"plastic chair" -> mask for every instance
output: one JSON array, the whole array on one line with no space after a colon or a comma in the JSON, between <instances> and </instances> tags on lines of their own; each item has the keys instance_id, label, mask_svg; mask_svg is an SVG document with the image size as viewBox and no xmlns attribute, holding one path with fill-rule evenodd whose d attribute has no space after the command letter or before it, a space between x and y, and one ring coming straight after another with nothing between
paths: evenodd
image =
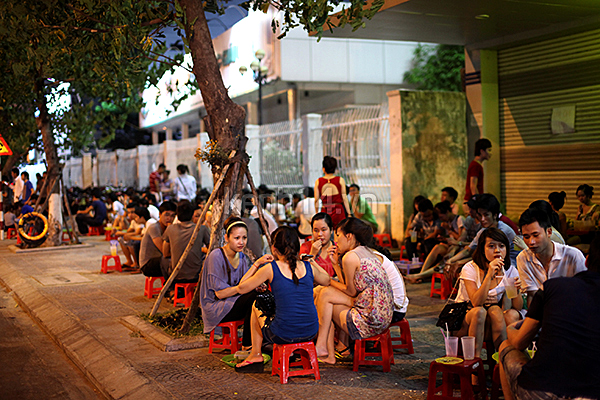
<instances>
[{"instance_id":1,"label":"plastic chair","mask_svg":"<svg viewBox=\"0 0 600 400\"><path fill-rule=\"evenodd\" d=\"M179 303L183 304L184 308L190 307L195 289L198 283L175 283L174 307L176 307ZM179 288L184 288L184 297L179 297Z\"/></svg>"},{"instance_id":2,"label":"plastic chair","mask_svg":"<svg viewBox=\"0 0 600 400\"><path fill-rule=\"evenodd\" d=\"M427 400L431 400L470 399L474 399L474 394L472 389L471 378L472 374L477 374L479 381L479 389L483 399L487 399L487 390L483 365L481 358L476 358L472 360L465 360L461 363L452 365L439 363L434 361L430 364L429 379L428 383ZM457 374L460 378L460 397L454 397L454 378ZM441 386L436 386L437 372L441 372L443 377ZM442 394L438 394L441 390Z\"/></svg>"},{"instance_id":3,"label":"plastic chair","mask_svg":"<svg viewBox=\"0 0 600 400\"><path fill-rule=\"evenodd\" d=\"M102 226L97 226L91 227L90 225L87 236L100 236L104 234L104 230Z\"/></svg>"},{"instance_id":4,"label":"plastic chair","mask_svg":"<svg viewBox=\"0 0 600 400\"><path fill-rule=\"evenodd\" d=\"M116 270L120 272L122 272L121 261L120 263L120 258L118 255L114 256L110 255L103 255L102 257L102 261L101 272L104 273L108 273L109 270ZM114 260L114 264L113 265L109 265L109 260Z\"/></svg>"},{"instance_id":5,"label":"plastic chair","mask_svg":"<svg viewBox=\"0 0 600 400\"><path fill-rule=\"evenodd\" d=\"M316 352L313 342L304 342L300 343L288 344L284 345L274 344L273 350L272 367L272 376L279 375L281 384L287 384L289 376L297 376L314 374L316 380L320 380L320 374ZM301 357L300 361L290 363L290 358L295 351L299 353ZM290 367L296 367L301 365L302 369L297 370L290 370Z\"/></svg>"},{"instance_id":6,"label":"plastic chair","mask_svg":"<svg viewBox=\"0 0 600 400\"><path fill-rule=\"evenodd\" d=\"M406 349L408 354L414 354L413 343L409 323L405 318L403 320L393 323L389 326L399 326L401 335L398 337L392 336L391 339L392 343L392 347L394 350L399 349ZM393 344L398 342L401 344Z\"/></svg>"},{"instance_id":7,"label":"plastic chair","mask_svg":"<svg viewBox=\"0 0 600 400\"><path fill-rule=\"evenodd\" d=\"M355 340L354 356L353 371L358 371L359 365L374 365L383 367L383 372L389 372L391 369L391 364L394 364L394 359L391 336L388 328L383 333L364 339ZM366 343L370 341L376 342L374 347L376 350L368 352L366 350ZM381 358L378 360L367 360L366 357L372 357Z\"/></svg>"},{"instance_id":8,"label":"plastic chair","mask_svg":"<svg viewBox=\"0 0 600 400\"><path fill-rule=\"evenodd\" d=\"M165 281L164 277L146 277L145 281L144 296L145 296L150 299L155 295L160 293L161 290L164 285ZM161 283L159 287L154 287L154 282L157 281L158 279Z\"/></svg>"},{"instance_id":9,"label":"plastic chair","mask_svg":"<svg viewBox=\"0 0 600 400\"><path fill-rule=\"evenodd\" d=\"M7 231L7 239L11 239L19 237L18 236L15 228L9 228Z\"/></svg>"},{"instance_id":10,"label":"plastic chair","mask_svg":"<svg viewBox=\"0 0 600 400\"><path fill-rule=\"evenodd\" d=\"M430 297L434 297L435 293L436 294L440 295L441 299L447 299L452 292L452 286L451 281L447 279L443 273L434 273L432 276ZM435 285L436 279L440 279L440 287L436 289Z\"/></svg>"},{"instance_id":11,"label":"plastic chair","mask_svg":"<svg viewBox=\"0 0 600 400\"><path fill-rule=\"evenodd\" d=\"M216 340L214 336L215 330L211 331L210 335L209 348L209 353L213 354L212 353L214 348L227 349L233 354L238 351L241 347L241 342L242 338L238 336L238 328L244 324L244 320L238 320L240 321L222 322L217 326L222 328L222 339Z\"/></svg>"},{"instance_id":12,"label":"plastic chair","mask_svg":"<svg viewBox=\"0 0 600 400\"><path fill-rule=\"evenodd\" d=\"M373 236L376 240L378 245L381 247L387 247L392 248L392 242L390 234L374 234Z\"/></svg>"}]
</instances>

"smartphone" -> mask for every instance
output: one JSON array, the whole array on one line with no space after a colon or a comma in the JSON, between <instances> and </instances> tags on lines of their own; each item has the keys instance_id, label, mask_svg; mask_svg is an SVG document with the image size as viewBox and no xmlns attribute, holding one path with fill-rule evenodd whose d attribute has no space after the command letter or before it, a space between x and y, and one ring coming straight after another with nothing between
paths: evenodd
<instances>
[{"instance_id":1,"label":"smartphone","mask_svg":"<svg viewBox=\"0 0 600 400\"><path fill-rule=\"evenodd\" d=\"M313 255L309 254L301 254L300 256L303 261L308 261L314 257Z\"/></svg>"}]
</instances>

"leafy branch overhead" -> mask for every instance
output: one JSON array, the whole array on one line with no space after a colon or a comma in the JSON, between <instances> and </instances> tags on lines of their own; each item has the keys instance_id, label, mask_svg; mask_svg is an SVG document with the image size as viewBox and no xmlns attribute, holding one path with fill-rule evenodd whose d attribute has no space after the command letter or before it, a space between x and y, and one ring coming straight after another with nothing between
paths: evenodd
<instances>
[{"instance_id":1,"label":"leafy branch overhead","mask_svg":"<svg viewBox=\"0 0 600 400\"><path fill-rule=\"evenodd\" d=\"M419 44L414 50L413 59L413 68L404 74L404 78L406 82L415 84L417 88L421 90L442 91L462 91L461 70L464 66L465 59L463 46L443 45L436 46Z\"/></svg>"}]
</instances>

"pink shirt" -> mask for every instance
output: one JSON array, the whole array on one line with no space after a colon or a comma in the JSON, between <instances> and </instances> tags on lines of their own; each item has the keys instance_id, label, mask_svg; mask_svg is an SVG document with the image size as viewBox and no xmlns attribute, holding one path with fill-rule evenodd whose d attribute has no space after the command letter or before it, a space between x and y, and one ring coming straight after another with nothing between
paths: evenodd
<instances>
[{"instance_id":1,"label":"pink shirt","mask_svg":"<svg viewBox=\"0 0 600 400\"><path fill-rule=\"evenodd\" d=\"M333 266L332 262L327 253L325 259L320 255L315 258L315 262L320 266L332 277L336 275ZM307 241L302 244L300 250L300 254L310 254L310 250L312 245L312 241Z\"/></svg>"}]
</instances>

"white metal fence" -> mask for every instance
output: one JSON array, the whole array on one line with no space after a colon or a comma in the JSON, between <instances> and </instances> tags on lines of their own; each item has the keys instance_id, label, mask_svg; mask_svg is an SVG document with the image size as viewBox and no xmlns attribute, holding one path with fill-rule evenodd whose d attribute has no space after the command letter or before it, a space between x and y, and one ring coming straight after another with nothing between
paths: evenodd
<instances>
[{"instance_id":1,"label":"white metal fence","mask_svg":"<svg viewBox=\"0 0 600 400\"><path fill-rule=\"evenodd\" d=\"M385 204L391 204L390 179L389 124L389 117L387 105L378 106L366 106L322 115L321 128L316 128L322 130L323 154L335 157L338 161L338 173L344 177L348 185L355 183L360 186L362 197L370 197L372 201Z\"/></svg>"}]
</instances>

